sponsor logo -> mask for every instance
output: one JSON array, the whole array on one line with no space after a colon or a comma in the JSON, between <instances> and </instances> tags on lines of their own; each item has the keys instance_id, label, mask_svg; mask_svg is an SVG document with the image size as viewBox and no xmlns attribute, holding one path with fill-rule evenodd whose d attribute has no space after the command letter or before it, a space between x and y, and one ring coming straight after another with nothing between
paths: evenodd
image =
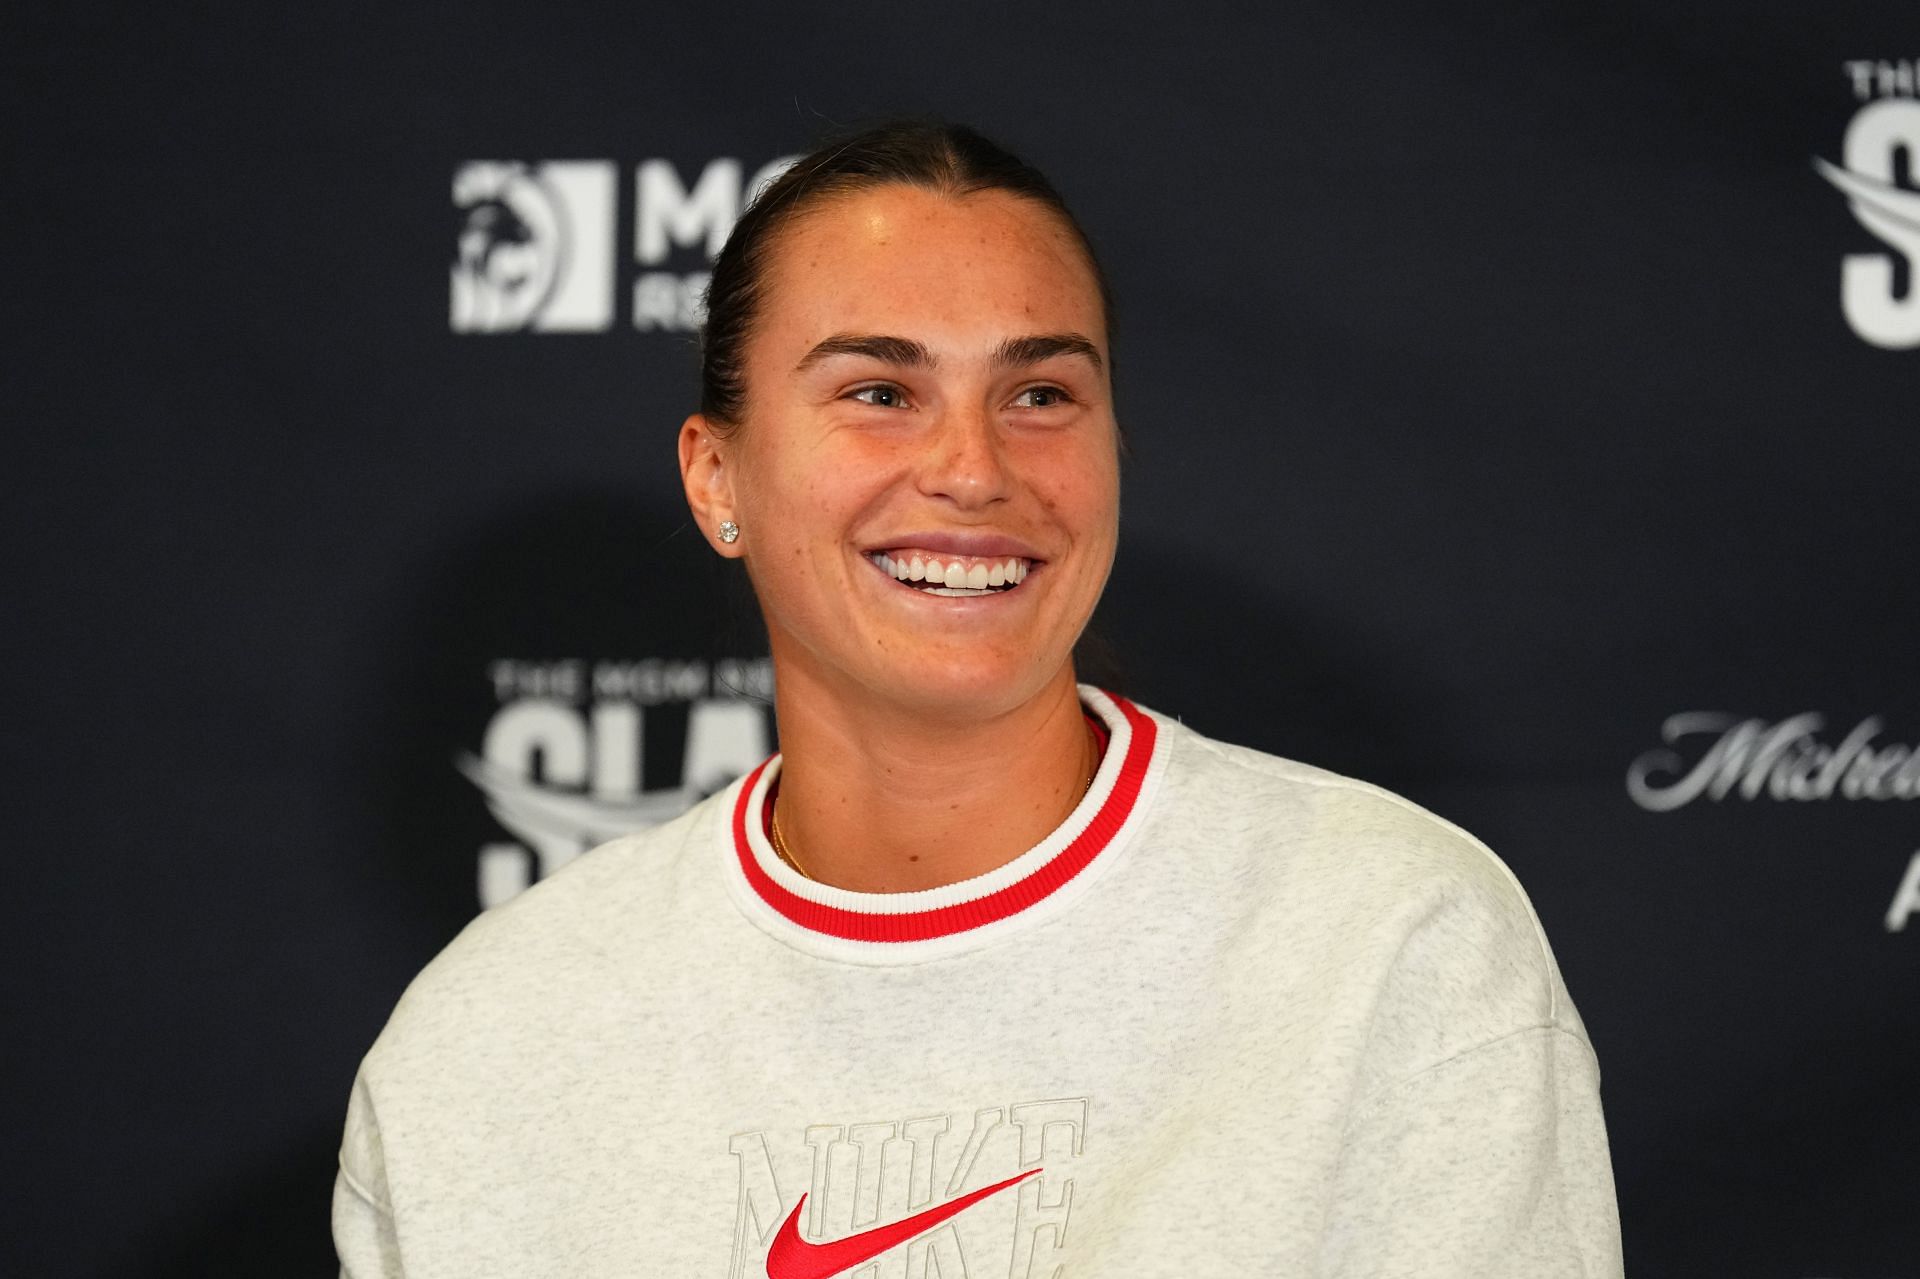
<instances>
[{"instance_id":1,"label":"sponsor logo","mask_svg":"<svg viewBox=\"0 0 1920 1279\"><path fill-rule=\"evenodd\" d=\"M889 1279L928 1275L1066 1275L1063 1245L1074 1200L1073 1166L1083 1153L1090 1100L1082 1097L1033 1101L950 1114L920 1110L911 1118L807 1125L790 1149L763 1131L741 1133L728 1140L739 1177L730 1279L821 1279L867 1265L861 1274ZM782 1194L777 1163L784 1165L807 1188L793 1199Z\"/></svg>"},{"instance_id":2,"label":"sponsor logo","mask_svg":"<svg viewBox=\"0 0 1920 1279\"><path fill-rule=\"evenodd\" d=\"M749 175L737 159L719 158L709 162L692 185L686 185L672 162L656 158L638 164L634 177L634 260L640 270L632 284L631 323L640 330L690 331L704 323L704 297L710 274L706 266L717 257L739 215L765 187L779 177L798 157L778 158ZM672 269L675 260L692 253L695 269Z\"/></svg>"},{"instance_id":3,"label":"sponsor logo","mask_svg":"<svg viewBox=\"0 0 1920 1279\"><path fill-rule=\"evenodd\" d=\"M1920 851L1916 851L1911 858L1886 914L1885 927L1888 932L1902 932L1912 917L1920 912Z\"/></svg>"},{"instance_id":4,"label":"sponsor logo","mask_svg":"<svg viewBox=\"0 0 1920 1279\"><path fill-rule=\"evenodd\" d=\"M455 332L587 332L607 329L612 319L615 167L605 162L556 162L533 165L505 162L475 162L460 167L454 178L453 197L458 219L451 283L451 326Z\"/></svg>"},{"instance_id":5,"label":"sponsor logo","mask_svg":"<svg viewBox=\"0 0 1920 1279\"><path fill-rule=\"evenodd\" d=\"M1857 61L1846 62L1843 67L1860 106L1844 133L1839 165L1816 156L1814 168L1845 197L1858 223L1881 243L1880 251L1845 255L1841 272L1842 311L1850 327L1863 341L1888 350L1920 347L1920 189L1920 102L1915 99L1920 67L1915 61Z\"/></svg>"},{"instance_id":6,"label":"sponsor logo","mask_svg":"<svg viewBox=\"0 0 1920 1279\"><path fill-rule=\"evenodd\" d=\"M515 839L485 843L479 851L478 888L482 907L500 904L599 843L666 823L760 763L771 753L771 662L766 658L707 661L654 658L616 661L498 661L488 671L498 705L485 730L480 751L459 756L455 766L476 786L493 816Z\"/></svg>"},{"instance_id":7,"label":"sponsor logo","mask_svg":"<svg viewBox=\"0 0 1920 1279\"><path fill-rule=\"evenodd\" d=\"M1036 1169L1014 1176L888 1225L876 1227L831 1243L814 1245L800 1238L798 1221L807 1197L803 1194L776 1236L765 1263L768 1279L825 1279L870 1261L895 1247L925 1233L964 1210L1043 1171Z\"/></svg>"},{"instance_id":8,"label":"sponsor logo","mask_svg":"<svg viewBox=\"0 0 1920 1279\"><path fill-rule=\"evenodd\" d=\"M1837 799L1883 801L1920 799L1920 747L1877 741L1884 727L1879 716L1864 718L1836 742L1823 739L1826 718L1812 711L1775 722L1714 712L1688 712L1668 717L1660 731L1665 746L1642 754L1628 767L1626 790L1637 805L1651 812L1670 813L1701 799L1717 803L1728 799L1818 802ZM1887 932L1900 932L1920 909L1920 853L1913 854L1884 920Z\"/></svg>"},{"instance_id":9,"label":"sponsor logo","mask_svg":"<svg viewBox=\"0 0 1920 1279\"><path fill-rule=\"evenodd\" d=\"M453 195L458 219L451 289L451 328L458 333L545 332L604 332L615 326L617 300L626 297L631 327L645 331L691 332L702 324L709 269L745 206L796 158L782 157L749 172L738 158L720 157L709 160L690 183L669 159L649 159L634 165L631 183L631 263L623 267L616 252L616 228L620 223L618 165L613 161L466 163L455 174Z\"/></svg>"},{"instance_id":10,"label":"sponsor logo","mask_svg":"<svg viewBox=\"0 0 1920 1279\"><path fill-rule=\"evenodd\" d=\"M1742 800L1821 801L1834 799L1909 800L1920 796L1920 752L1905 744L1874 745L1883 727L1878 716L1862 720L1837 743L1823 742L1824 716L1809 712L1774 723L1713 712L1688 712L1668 717L1660 733L1667 746L1642 754L1628 767L1627 790L1636 804L1652 812L1669 812L1703 798L1716 803L1734 796Z\"/></svg>"}]
</instances>

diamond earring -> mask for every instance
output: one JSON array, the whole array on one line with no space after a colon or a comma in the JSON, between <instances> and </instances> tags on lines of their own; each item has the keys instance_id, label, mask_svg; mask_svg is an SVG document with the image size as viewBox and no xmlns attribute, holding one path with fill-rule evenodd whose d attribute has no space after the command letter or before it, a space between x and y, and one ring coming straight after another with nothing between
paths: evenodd
<instances>
[{"instance_id":1,"label":"diamond earring","mask_svg":"<svg viewBox=\"0 0 1920 1279\"><path fill-rule=\"evenodd\" d=\"M740 535L740 528L734 521L722 521L718 527L718 533L720 540L724 543L731 544L737 541Z\"/></svg>"}]
</instances>

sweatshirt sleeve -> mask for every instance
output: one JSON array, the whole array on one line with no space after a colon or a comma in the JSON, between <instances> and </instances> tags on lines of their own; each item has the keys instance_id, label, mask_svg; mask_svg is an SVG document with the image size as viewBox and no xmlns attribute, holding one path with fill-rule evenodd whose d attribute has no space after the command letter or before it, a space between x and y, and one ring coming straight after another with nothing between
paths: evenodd
<instances>
[{"instance_id":1,"label":"sweatshirt sleeve","mask_svg":"<svg viewBox=\"0 0 1920 1279\"><path fill-rule=\"evenodd\" d=\"M332 1229L342 1279L400 1279L404 1275L392 1211L387 1198L383 1150L370 1094L363 1079L356 1079L349 1105L332 1205Z\"/></svg>"},{"instance_id":2,"label":"sweatshirt sleeve","mask_svg":"<svg viewBox=\"0 0 1920 1279\"><path fill-rule=\"evenodd\" d=\"M1334 1279L1525 1277L1529 1279L1618 1279L1622 1272L1619 1228L1594 1055L1584 1038L1565 1025L1540 1025L1512 1032L1437 1064L1390 1090L1354 1117L1337 1180L1322 1272Z\"/></svg>"}]
</instances>

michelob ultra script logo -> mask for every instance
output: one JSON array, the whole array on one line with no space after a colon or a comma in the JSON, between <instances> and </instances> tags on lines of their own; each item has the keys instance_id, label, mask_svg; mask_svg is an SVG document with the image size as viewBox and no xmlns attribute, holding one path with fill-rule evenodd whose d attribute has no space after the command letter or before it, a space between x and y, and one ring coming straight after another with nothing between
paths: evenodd
<instances>
[{"instance_id":1,"label":"michelob ultra script logo","mask_svg":"<svg viewBox=\"0 0 1920 1279\"><path fill-rule=\"evenodd\" d=\"M1627 790L1636 805L1653 812L1672 812L1700 800L1815 802L1838 800L1901 801L1920 798L1920 747L1878 741L1884 725L1878 716L1864 718L1837 739L1827 729L1825 717L1812 711L1775 722L1714 712L1688 712L1670 716L1660 728L1664 746L1642 754L1628 767ZM1912 853L1884 918L1887 932L1898 933L1920 912L1920 850Z\"/></svg>"},{"instance_id":2,"label":"michelob ultra script logo","mask_svg":"<svg viewBox=\"0 0 1920 1279\"><path fill-rule=\"evenodd\" d=\"M1816 801L1836 799L1905 800L1920 798L1920 753L1909 745L1875 743L1884 726L1877 716L1862 720L1836 742L1823 739L1826 721L1820 714L1808 712L1776 722L1712 712L1689 712L1670 716L1662 725L1661 738L1667 745L1639 756L1628 769L1627 789L1636 804L1652 812L1672 811L1701 799L1717 802L1732 798L1747 800Z\"/></svg>"},{"instance_id":3,"label":"michelob ultra script logo","mask_svg":"<svg viewBox=\"0 0 1920 1279\"><path fill-rule=\"evenodd\" d=\"M1900 349L1920 347L1920 100L1916 100L1917 61L1859 61L1847 62L1844 67L1860 105L1843 137L1840 166L1816 156L1814 168L1846 198L1858 223L1881 242L1881 251L1846 255L1841 265L1842 311L1856 335L1879 348Z\"/></svg>"},{"instance_id":4,"label":"michelob ultra script logo","mask_svg":"<svg viewBox=\"0 0 1920 1279\"><path fill-rule=\"evenodd\" d=\"M629 323L641 330L692 331L702 323L709 262L718 254L746 204L790 165L793 157L777 159L749 173L738 159L723 156L709 161L690 184L671 161L651 158L636 165L627 188L632 194L631 271L624 288L615 234L620 220L618 166L612 161L477 161L459 167L453 181L456 229L451 281L451 328L455 333L602 332L614 327L618 298L629 298Z\"/></svg>"},{"instance_id":5,"label":"michelob ultra script logo","mask_svg":"<svg viewBox=\"0 0 1920 1279\"><path fill-rule=\"evenodd\" d=\"M597 844L668 822L758 764L772 752L770 659L707 661L657 658L615 661L498 661L488 670L498 705L485 731L480 752L459 756L455 765L478 789L493 816L514 839L487 843L479 849L478 887L482 907L500 904Z\"/></svg>"}]
</instances>

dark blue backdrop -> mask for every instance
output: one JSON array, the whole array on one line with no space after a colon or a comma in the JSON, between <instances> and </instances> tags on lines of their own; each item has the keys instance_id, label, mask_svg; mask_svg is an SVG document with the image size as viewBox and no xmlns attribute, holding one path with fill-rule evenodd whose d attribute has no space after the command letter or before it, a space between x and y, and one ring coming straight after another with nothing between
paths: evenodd
<instances>
[{"instance_id":1,"label":"dark blue backdrop","mask_svg":"<svg viewBox=\"0 0 1920 1279\"><path fill-rule=\"evenodd\" d=\"M756 639L749 608L686 531L671 454L695 369L683 305L753 175L833 126L909 110L963 118L1021 149L1057 178L1106 255L1120 298L1119 401L1130 440L1122 555L1100 625L1123 689L1212 733L1387 783L1486 837L1529 885L1601 1055L1630 1274L1791 1279L1915 1276L1920 838L1893 752L1920 739L1912 660L1917 341L1920 24L1903 3L1443 7L1382 1L1266 10L1061 4L926 12L900 5L325 7L65 6L6 18L8 182L5 774L11 844L4 939L9 1171L0 1271L30 1275L327 1274L332 1159L352 1069L407 979L479 906L576 850L608 812L686 802L755 742ZM1628 792L1635 761L1665 787L1714 749L1723 792L1654 812ZM570 810L502 818L460 765L478 759ZM1680 735L1660 760L1664 722L1697 711L1761 725ZM489 310L449 298L460 263L481 263ZM561 737L587 751L587 772L558 767Z\"/></svg>"}]
</instances>

